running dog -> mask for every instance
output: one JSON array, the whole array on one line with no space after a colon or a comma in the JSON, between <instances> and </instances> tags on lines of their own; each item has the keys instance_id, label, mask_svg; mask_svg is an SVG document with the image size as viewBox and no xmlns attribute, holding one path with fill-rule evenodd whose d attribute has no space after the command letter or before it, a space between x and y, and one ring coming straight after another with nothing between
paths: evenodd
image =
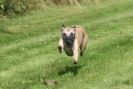
<instances>
[{"instance_id":1,"label":"running dog","mask_svg":"<svg viewBox=\"0 0 133 89\"><path fill-rule=\"evenodd\" d=\"M72 56L74 57L74 61L73 64L77 64L78 62L78 53L79 55L78 51L80 48L80 56L83 56L83 52L84 52L87 46L88 38L88 36L84 28L80 26L76 26L66 27L63 25L61 29L61 36L60 38L58 47L59 53L62 53L63 49L68 56Z\"/></svg>"}]
</instances>

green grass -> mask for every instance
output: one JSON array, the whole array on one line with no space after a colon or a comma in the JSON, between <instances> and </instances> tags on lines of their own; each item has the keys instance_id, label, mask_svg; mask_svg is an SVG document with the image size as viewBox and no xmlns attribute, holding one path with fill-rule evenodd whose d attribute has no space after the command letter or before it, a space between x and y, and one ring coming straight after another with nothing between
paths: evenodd
<instances>
[{"instance_id":1,"label":"green grass","mask_svg":"<svg viewBox=\"0 0 133 89\"><path fill-rule=\"evenodd\" d=\"M119 0L115 1L113 0L108 3L100 3L99 6L94 5L78 7L72 6L62 6L51 8L45 11L34 11L29 14L25 16L11 18L11 19L4 17L0 19L0 89L133 89L133 0ZM65 54L59 55L57 48L58 42L60 35L60 27L63 22L68 26L76 24L80 25L86 28L89 38L88 46L84 56L79 58L79 64L75 65L72 64L73 61L71 57L67 57ZM42 84L42 80L46 80L51 79L59 81L59 85L54 85L49 87Z\"/></svg>"}]
</instances>

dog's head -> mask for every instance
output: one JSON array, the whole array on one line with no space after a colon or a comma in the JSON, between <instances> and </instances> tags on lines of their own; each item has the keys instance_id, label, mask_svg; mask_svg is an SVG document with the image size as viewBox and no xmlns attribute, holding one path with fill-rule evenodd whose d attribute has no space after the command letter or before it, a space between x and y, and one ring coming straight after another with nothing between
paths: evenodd
<instances>
[{"instance_id":1,"label":"dog's head","mask_svg":"<svg viewBox=\"0 0 133 89\"><path fill-rule=\"evenodd\" d=\"M63 25L61 29L62 35L63 40L67 46L72 46L74 42L75 39L76 29L75 27L66 27Z\"/></svg>"}]
</instances>

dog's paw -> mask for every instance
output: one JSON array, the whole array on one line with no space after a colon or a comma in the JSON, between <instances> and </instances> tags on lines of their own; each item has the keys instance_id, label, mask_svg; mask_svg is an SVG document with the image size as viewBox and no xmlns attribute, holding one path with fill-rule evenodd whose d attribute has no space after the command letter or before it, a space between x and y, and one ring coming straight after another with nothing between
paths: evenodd
<instances>
[{"instance_id":1,"label":"dog's paw","mask_svg":"<svg viewBox=\"0 0 133 89\"><path fill-rule=\"evenodd\" d=\"M81 51L80 54L80 56L83 56L83 51Z\"/></svg>"},{"instance_id":2,"label":"dog's paw","mask_svg":"<svg viewBox=\"0 0 133 89\"><path fill-rule=\"evenodd\" d=\"M74 61L73 64L78 64L78 62L76 61Z\"/></svg>"},{"instance_id":3,"label":"dog's paw","mask_svg":"<svg viewBox=\"0 0 133 89\"><path fill-rule=\"evenodd\" d=\"M58 48L59 53L62 53L62 47L60 46L56 47Z\"/></svg>"}]
</instances>

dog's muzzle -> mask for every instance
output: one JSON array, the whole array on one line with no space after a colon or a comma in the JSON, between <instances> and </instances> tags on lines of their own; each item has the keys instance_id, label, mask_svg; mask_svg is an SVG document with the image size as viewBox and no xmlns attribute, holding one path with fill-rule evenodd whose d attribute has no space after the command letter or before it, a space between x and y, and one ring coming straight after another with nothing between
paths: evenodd
<instances>
[{"instance_id":1,"label":"dog's muzzle","mask_svg":"<svg viewBox=\"0 0 133 89\"><path fill-rule=\"evenodd\" d=\"M70 45L74 42L72 42L71 39L66 39L65 43L69 45Z\"/></svg>"},{"instance_id":2,"label":"dog's muzzle","mask_svg":"<svg viewBox=\"0 0 133 89\"><path fill-rule=\"evenodd\" d=\"M68 36L66 37L64 37L64 41L66 45L72 47L70 46L74 46L73 45L75 38L76 37Z\"/></svg>"}]
</instances>

